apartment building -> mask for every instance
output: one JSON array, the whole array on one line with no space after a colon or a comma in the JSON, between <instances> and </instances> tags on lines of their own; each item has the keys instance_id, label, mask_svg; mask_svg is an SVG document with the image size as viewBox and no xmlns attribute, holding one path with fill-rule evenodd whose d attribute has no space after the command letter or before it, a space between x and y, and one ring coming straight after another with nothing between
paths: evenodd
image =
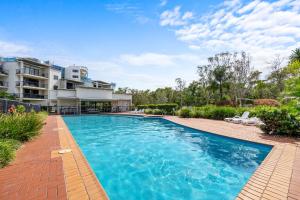
<instances>
[{"instance_id":1,"label":"apartment building","mask_svg":"<svg viewBox=\"0 0 300 200\"><path fill-rule=\"evenodd\" d=\"M16 96L20 101L37 104L50 107L58 112L67 112L71 110L78 113L104 111L127 111L132 103L132 96L129 94L115 94L114 91L115 84L97 80L93 80L88 77L88 68L84 66L75 66L63 67L55 65L32 58L0 58L0 90L4 90L11 94Z\"/></svg>"}]
</instances>

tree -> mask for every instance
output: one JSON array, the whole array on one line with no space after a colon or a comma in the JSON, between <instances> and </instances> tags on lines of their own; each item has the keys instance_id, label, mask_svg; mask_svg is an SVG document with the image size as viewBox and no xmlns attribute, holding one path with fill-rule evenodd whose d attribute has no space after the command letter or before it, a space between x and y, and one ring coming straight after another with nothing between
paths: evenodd
<instances>
[{"instance_id":1,"label":"tree","mask_svg":"<svg viewBox=\"0 0 300 200\"><path fill-rule=\"evenodd\" d=\"M277 98L284 89L285 85L285 80L287 77L286 71L284 69L282 64L284 60L280 55L276 55L274 59L269 63L271 68L271 72L267 79L270 83L271 89L273 96L273 98Z\"/></svg>"},{"instance_id":2,"label":"tree","mask_svg":"<svg viewBox=\"0 0 300 200\"><path fill-rule=\"evenodd\" d=\"M288 75L289 78L286 81L286 86L285 91L287 95L293 96L300 97L300 61L296 60L295 60L287 66L285 70Z\"/></svg>"},{"instance_id":3,"label":"tree","mask_svg":"<svg viewBox=\"0 0 300 200\"><path fill-rule=\"evenodd\" d=\"M249 94L249 92L254 83L254 81L258 79L260 72L256 71L256 72L252 69L250 65L251 61L250 57L247 53L243 52L239 53L235 52L232 57L231 66L232 75L231 78L231 91L232 97L234 100L236 104L238 103L238 99L245 98L246 94Z\"/></svg>"},{"instance_id":4,"label":"tree","mask_svg":"<svg viewBox=\"0 0 300 200\"><path fill-rule=\"evenodd\" d=\"M198 66L198 73L200 77L200 82L205 84L202 85L209 91L208 93L214 92L216 90L218 90L218 96L217 94L219 100L222 100L224 91L223 92L224 86L229 79L231 75L230 70L231 63L230 63L232 55L228 52L224 52L224 53L217 54L212 57L208 57L208 65L200 66ZM214 94L210 94L209 97L214 96Z\"/></svg>"},{"instance_id":5,"label":"tree","mask_svg":"<svg viewBox=\"0 0 300 200\"><path fill-rule=\"evenodd\" d=\"M219 90L219 95L220 101L223 100L223 88L225 83L230 79L231 75L231 74L228 67L226 66L216 66L212 73L215 82L218 86Z\"/></svg>"},{"instance_id":6,"label":"tree","mask_svg":"<svg viewBox=\"0 0 300 200\"><path fill-rule=\"evenodd\" d=\"M258 80L255 85L251 90L249 96L250 98L257 99L264 99L273 98L272 92L270 86L270 84L265 81L261 80Z\"/></svg>"},{"instance_id":7,"label":"tree","mask_svg":"<svg viewBox=\"0 0 300 200\"><path fill-rule=\"evenodd\" d=\"M179 78L176 78L175 81L177 85L176 88L177 92L178 90L180 94L180 106L184 105L183 104L183 91L185 87L186 83L183 79Z\"/></svg>"},{"instance_id":8,"label":"tree","mask_svg":"<svg viewBox=\"0 0 300 200\"><path fill-rule=\"evenodd\" d=\"M199 65L201 66L197 66L197 72L199 76L199 82L198 80L199 88L202 92L203 101L205 101L204 104L209 104L212 98L212 92L209 87L212 78L211 77L211 67L208 65ZM198 102L199 104L203 104L203 102Z\"/></svg>"},{"instance_id":9,"label":"tree","mask_svg":"<svg viewBox=\"0 0 300 200\"><path fill-rule=\"evenodd\" d=\"M296 48L296 49L292 51L292 53L290 57L290 63L294 62L295 61L300 61L300 48Z\"/></svg>"}]
</instances>

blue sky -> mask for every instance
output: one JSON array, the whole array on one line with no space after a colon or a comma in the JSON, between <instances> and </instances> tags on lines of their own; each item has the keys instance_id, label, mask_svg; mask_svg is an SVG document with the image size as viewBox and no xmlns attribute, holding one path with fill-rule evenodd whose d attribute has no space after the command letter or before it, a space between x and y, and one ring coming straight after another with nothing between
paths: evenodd
<instances>
[{"instance_id":1,"label":"blue sky","mask_svg":"<svg viewBox=\"0 0 300 200\"><path fill-rule=\"evenodd\" d=\"M263 71L268 71L268 63L277 53L286 58L292 49L300 46L300 1L291 0L263 1L259 0L251 1L233 0L225 1L215 0L211 1L197 0L151 0L146 1L128 0L111 1L105 0L79 0L75 1L71 0L58 1L52 0L7 0L1 1L0 26L0 56L29 56L51 61L56 64L66 66L75 64L88 66L92 78L112 82L116 82L118 87L127 87L142 89L148 88L152 89L165 86L174 86L174 78L181 77L189 82L197 79L196 66L200 64L205 64L208 56L224 51L239 51L244 50L250 53L253 67Z\"/></svg>"}]
</instances>

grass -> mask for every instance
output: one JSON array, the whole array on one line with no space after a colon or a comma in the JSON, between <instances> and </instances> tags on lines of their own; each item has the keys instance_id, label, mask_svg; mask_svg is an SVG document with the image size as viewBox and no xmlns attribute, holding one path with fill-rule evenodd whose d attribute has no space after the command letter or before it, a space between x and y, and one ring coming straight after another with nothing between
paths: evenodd
<instances>
[{"instance_id":1,"label":"grass","mask_svg":"<svg viewBox=\"0 0 300 200\"><path fill-rule=\"evenodd\" d=\"M22 143L16 140L10 139L0 139L0 168L4 167L5 166L11 162L15 157L16 150L20 147L21 144Z\"/></svg>"}]
</instances>

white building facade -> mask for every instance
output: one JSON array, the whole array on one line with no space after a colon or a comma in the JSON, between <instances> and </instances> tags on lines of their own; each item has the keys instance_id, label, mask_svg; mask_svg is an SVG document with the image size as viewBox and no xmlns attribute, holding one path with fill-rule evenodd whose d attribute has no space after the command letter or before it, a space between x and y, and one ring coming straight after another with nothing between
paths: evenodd
<instances>
[{"instance_id":1,"label":"white building facade","mask_svg":"<svg viewBox=\"0 0 300 200\"><path fill-rule=\"evenodd\" d=\"M113 112L128 111L132 103L132 94L115 94L114 91L115 84L101 81L91 80L88 76L88 68L83 66L70 66L66 68L51 64L48 62L42 62L36 59L30 58L0 58L0 90L4 90L13 95L21 101L36 104L40 104L43 106L47 106L54 112L62 113L75 112L79 113L100 112Z\"/></svg>"}]
</instances>

